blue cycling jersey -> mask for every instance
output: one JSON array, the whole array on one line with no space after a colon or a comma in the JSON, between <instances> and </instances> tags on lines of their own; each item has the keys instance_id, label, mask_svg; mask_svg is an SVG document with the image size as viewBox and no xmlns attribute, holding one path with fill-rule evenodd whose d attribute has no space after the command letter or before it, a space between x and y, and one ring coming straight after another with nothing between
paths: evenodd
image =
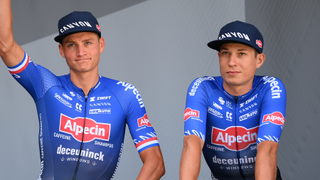
<instances>
[{"instance_id":1,"label":"blue cycling jersey","mask_svg":"<svg viewBox=\"0 0 320 180\"><path fill-rule=\"evenodd\" d=\"M41 164L41 171L38 179L79 180L100 180L112 179L118 165L123 145L126 123L128 126L135 145L139 153L148 148L159 145L156 134L148 119L142 99L137 89L130 84L103 77L100 77L99 81L86 97L82 90L74 85L70 80L70 75L56 76L42 66L34 64L26 52L23 61L15 67L8 67L10 72L17 81L30 93L36 104L39 121L39 144Z\"/></svg>"},{"instance_id":2,"label":"blue cycling jersey","mask_svg":"<svg viewBox=\"0 0 320 180\"><path fill-rule=\"evenodd\" d=\"M204 140L203 154L208 165L212 173L212 178L220 180L237 180L241 179L250 180L254 180L254 172L257 149L257 144L266 140L278 142L285 122L286 98L286 92L283 83L278 79L274 77L262 76L254 76L252 89L246 94L239 96L233 96L224 90L222 77L214 77L204 76L193 81L188 90L184 117L185 123L185 136L190 135L196 135Z\"/></svg>"}]
</instances>

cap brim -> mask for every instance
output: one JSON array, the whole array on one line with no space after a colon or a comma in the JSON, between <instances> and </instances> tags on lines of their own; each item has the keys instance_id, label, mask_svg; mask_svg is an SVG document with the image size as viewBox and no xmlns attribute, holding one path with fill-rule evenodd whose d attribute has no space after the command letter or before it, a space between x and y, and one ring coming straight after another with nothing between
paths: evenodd
<instances>
[{"instance_id":1,"label":"cap brim","mask_svg":"<svg viewBox=\"0 0 320 180\"><path fill-rule=\"evenodd\" d=\"M209 47L218 51L220 50L220 46L224 43L226 43L220 40L215 40L210 42L206 45Z\"/></svg>"},{"instance_id":2,"label":"cap brim","mask_svg":"<svg viewBox=\"0 0 320 180\"><path fill-rule=\"evenodd\" d=\"M218 51L220 51L221 46L226 43L237 43L246 45L253 48L254 50L255 48L258 52L262 53L259 50L254 47L253 47L249 44L245 42L241 41L233 40L215 40L210 42L206 45L209 47Z\"/></svg>"},{"instance_id":3,"label":"cap brim","mask_svg":"<svg viewBox=\"0 0 320 180\"><path fill-rule=\"evenodd\" d=\"M232 40L215 40L210 42L206 45L209 47L218 51L220 51L221 44L222 45L226 43L238 43L247 45L249 45L245 43L240 41Z\"/></svg>"},{"instance_id":4,"label":"cap brim","mask_svg":"<svg viewBox=\"0 0 320 180\"><path fill-rule=\"evenodd\" d=\"M61 35L56 36L54 39L55 41L61 44L63 39L67 36L68 36L75 33L86 32L91 32L95 33L99 35L100 38L101 36L101 32L98 33L97 31L93 31L87 30L88 31L83 30L85 31L76 31L68 33Z\"/></svg>"}]
</instances>

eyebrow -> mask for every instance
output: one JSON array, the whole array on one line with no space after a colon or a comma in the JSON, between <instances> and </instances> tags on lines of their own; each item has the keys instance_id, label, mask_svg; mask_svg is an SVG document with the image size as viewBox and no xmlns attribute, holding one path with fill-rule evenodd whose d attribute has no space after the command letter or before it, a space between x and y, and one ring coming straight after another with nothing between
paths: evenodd
<instances>
[{"instance_id":1,"label":"eyebrow","mask_svg":"<svg viewBox=\"0 0 320 180\"><path fill-rule=\"evenodd\" d=\"M248 51L248 49L242 49L244 48L240 49L237 49L237 51ZM230 50L227 48L222 48L219 50Z\"/></svg>"},{"instance_id":2,"label":"eyebrow","mask_svg":"<svg viewBox=\"0 0 320 180\"><path fill-rule=\"evenodd\" d=\"M93 38L88 38L86 39L80 41L82 42L91 41L95 39ZM76 41L72 40L66 40L65 44L66 43L76 43Z\"/></svg>"},{"instance_id":3,"label":"eyebrow","mask_svg":"<svg viewBox=\"0 0 320 180\"><path fill-rule=\"evenodd\" d=\"M89 38L82 40L82 42L87 41L94 40L94 38Z\"/></svg>"}]
</instances>

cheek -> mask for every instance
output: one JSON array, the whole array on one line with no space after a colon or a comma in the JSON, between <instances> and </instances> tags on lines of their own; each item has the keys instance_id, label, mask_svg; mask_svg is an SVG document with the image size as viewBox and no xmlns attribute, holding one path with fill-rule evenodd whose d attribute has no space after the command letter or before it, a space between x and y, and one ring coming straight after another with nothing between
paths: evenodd
<instances>
[{"instance_id":1,"label":"cheek","mask_svg":"<svg viewBox=\"0 0 320 180\"><path fill-rule=\"evenodd\" d=\"M220 71L221 71L228 68L229 66L227 62L228 61L219 61L219 63Z\"/></svg>"},{"instance_id":2,"label":"cheek","mask_svg":"<svg viewBox=\"0 0 320 180\"><path fill-rule=\"evenodd\" d=\"M220 62L219 65L219 69L221 74L223 71L223 66Z\"/></svg>"},{"instance_id":3,"label":"cheek","mask_svg":"<svg viewBox=\"0 0 320 180\"><path fill-rule=\"evenodd\" d=\"M247 73L250 77L251 76L255 75L256 70L256 66L254 65L252 65L248 67L247 69Z\"/></svg>"},{"instance_id":4,"label":"cheek","mask_svg":"<svg viewBox=\"0 0 320 180\"><path fill-rule=\"evenodd\" d=\"M72 62L67 58L65 58L66 63L69 67L72 66Z\"/></svg>"},{"instance_id":5,"label":"cheek","mask_svg":"<svg viewBox=\"0 0 320 180\"><path fill-rule=\"evenodd\" d=\"M72 59L77 55L73 52L75 51L69 50L65 50L64 53L64 58L67 59Z\"/></svg>"}]
</instances>

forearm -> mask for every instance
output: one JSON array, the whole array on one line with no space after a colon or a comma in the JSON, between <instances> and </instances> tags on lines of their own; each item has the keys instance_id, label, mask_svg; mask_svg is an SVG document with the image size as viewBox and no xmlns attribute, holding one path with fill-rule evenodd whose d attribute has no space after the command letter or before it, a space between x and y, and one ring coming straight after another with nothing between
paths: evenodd
<instances>
[{"instance_id":1,"label":"forearm","mask_svg":"<svg viewBox=\"0 0 320 180\"><path fill-rule=\"evenodd\" d=\"M258 151L256 158L255 169L255 179L258 180L274 180L276 179L277 169L277 156L276 151Z\"/></svg>"},{"instance_id":2,"label":"forearm","mask_svg":"<svg viewBox=\"0 0 320 180\"><path fill-rule=\"evenodd\" d=\"M180 176L180 180L197 180L198 177L200 172L201 156L196 155L194 155L199 153L193 153L193 151L188 149L184 149L182 152L181 160L180 165L180 173L179 171Z\"/></svg>"},{"instance_id":3,"label":"forearm","mask_svg":"<svg viewBox=\"0 0 320 180\"><path fill-rule=\"evenodd\" d=\"M143 151L139 154L141 159L143 163L143 165L139 174L137 178L137 180L159 180L165 173L165 168L163 159L161 151L159 146L154 146Z\"/></svg>"},{"instance_id":4,"label":"forearm","mask_svg":"<svg viewBox=\"0 0 320 180\"><path fill-rule=\"evenodd\" d=\"M158 180L163 176L165 171L164 169L164 165L157 162L145 162L142 167L140 172L137 178L137 180Z\"/></svg>"},{"instance_id":5,"label":"forearm","mask_svg":"<svg viewBox=\"0 0 320 180\"><path fill-rule=\"evenodd\" d=\"M9 42L13 40L12 23L12 18L11 5L11 1L9 0L0 0L0 42L1 52L5 52L8 51L9 48L7 47Z\"/></svg>"},{"instance_id":6,"label":"forearm","mask_svg":"<svg viewBox=\"0 0 320 180\"><path fill-rule=\"evenodd\" d=\"M0 54L1 58L7 66L11 66L11 67L16 65L23 59L24 53L23 49L14 41L12 26L12 20L11 1L9 0L0 0Z\"/></svg>"},{"instance_id":7,"label":"forearm","mask_svg":"<svg viewBox=\"0 0 320 180\"><path fill-rule=\"evenodd\" d=\"M184 142L184 147L182 151L181 159L180 164L180 169L179 173L180 175L180 180L197 180L200 172L201 162L201 156L203 144L203 142L199 137L193 136L186 136Z\"/></svg>"}]
</instances>

